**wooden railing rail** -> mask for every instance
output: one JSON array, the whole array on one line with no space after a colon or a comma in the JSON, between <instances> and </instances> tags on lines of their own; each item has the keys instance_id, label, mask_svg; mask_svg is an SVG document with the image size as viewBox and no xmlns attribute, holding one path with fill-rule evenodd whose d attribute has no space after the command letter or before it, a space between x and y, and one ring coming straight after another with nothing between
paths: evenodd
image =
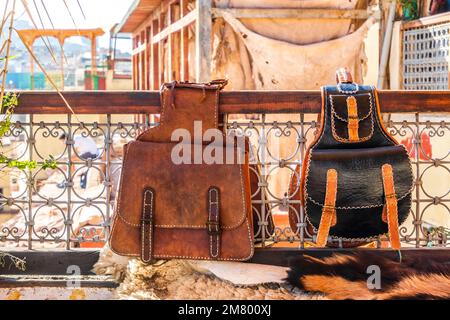
<instances>
[{"instance_id":1,"label":"wooden railing rail","mask_svg":"<svg viewBox=\"0 0 450 320\"><path fill-rule=\"evenodd\" d=\"M244 114L249 113L320 113L321 99L320 91L224 91L220 93L220 113ZM76 113L81 114L156 114L160 112L160 103L159 92L155 91L68 91L63 94ZM380 90L379 95L381 111L385 113L424 113L428 112L439 113L450 113L450 91L402 91ZM17 114L65 114L70 113L56 92L44 91L26 91L19 94L19 105L16 109Z\"/></svg>"}]
</instances>

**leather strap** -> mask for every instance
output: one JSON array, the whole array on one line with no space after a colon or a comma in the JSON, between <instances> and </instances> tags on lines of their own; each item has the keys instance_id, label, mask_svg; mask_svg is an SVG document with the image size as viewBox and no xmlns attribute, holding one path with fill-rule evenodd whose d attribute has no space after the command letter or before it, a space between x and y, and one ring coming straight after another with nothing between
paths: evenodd
<instances>
[{"instance_id":1,"label":"leather strap","mask_svg":"<svg viewBox=\"0 0 450 320\"><path fill-rule=\"evenodd\" d=\"M346 100L347 105L348 121L348 132L349 140L352 141L358 141L359 139L359 132L358 134L359 126L358 111L356 98L353 96L349 96Z\"/></svg>"},{"instance_id":2,"label":"leather strap","mask_svg":"<svg viewBox=\"0 0 450 320\"><path fill-rule=\"evenodd\" d=\"M391 243L391 248L397 250L401 247L399 234L398 213L397 197L396 196L394 182L393 169L390 164L384 164L382 167L382 173L383 185L385 196L386 204L384 205L382 217L383 221L387 222L390 241Z\"/></svg>"},{"instance_id":3,"label":"leather strap","mask_svg":"<svg viewBox=\"0 0 450 320\"><path fill-rule=\"evenodd\" d=\"M170 83L166 83L161 86L160 93L161 104L160 123L157 127L149 128L140 134L136 139L140 141L161 142L172 142L172 135L175 130L180 129L185 129L193 136L197 135L196 130L201 130L202 137L208 129L218 128L218 122L219 92L226 84L226 80L219 79L206 83L195 83L174 81ZM200 127L195 127L196 122L202 123ZM202 109L202 113L197 111Z\"/></svg>"},{"instance_id":4,"label":"leather strap","mask_svg":"<svg viewBox=\"0 0 450 320\"><path fill-rule=\"evenodd\" d=\"M336 83L351 83L353 82L351 74L348 69L349 68L339 68L336 72L335 74L336 78Z\"/></svg>"},{"instance_id":5,"label":"leather strap","mask_svg":"<svg viewBox=\"0 0 450 320\"><path fill-rule=\"evenodd\" d=\"M325 199L316 241L317 246L322 247L326 245L329 233L330 228L336 224L337 220L336 210L335 208L337 189L337 171L334 169L328 169L327 174L326 190Z\"/></svg>"},{"instance_id":6,"label":"leather strap","mask_svg":"<svg viewBox=\"0 0 450 320\"><path fill-rule=\"evenodd\" d=\"M220 195L218 187L210 187L208 190L208 220L206 224L209 237L209 251L211 259L217 259L220 254L220 235L221 231L220 224Z\"/></svg>"},{"instance_id":7,"label":"leather strap","mask_svg":"<svg viewBox=\"0 0 450 320\"><path fill-rule=\"evenodd\" d=\"M143 198L142 218L141 223L141 260L146 263L150 262L152 260L153 250L153 230L154 226L153 223L154 203L155 193L153 189L148 187L144 189Z\"/></svg>"}]
</instances>

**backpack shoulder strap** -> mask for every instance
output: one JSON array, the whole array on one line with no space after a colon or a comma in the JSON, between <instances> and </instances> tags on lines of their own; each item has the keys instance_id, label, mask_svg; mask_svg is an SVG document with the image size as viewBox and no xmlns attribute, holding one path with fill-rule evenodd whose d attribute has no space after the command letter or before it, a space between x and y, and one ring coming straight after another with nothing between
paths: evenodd
<instances>
[{"instance_id":1,"label":"backpack shoulder strap","mask_svg":"<svg viewBox=\"0 0 450 320\"><path fill-rule=\"evenodd\" d=\"M192 136L200 134L202 136L205 131L212 128L218 128L218 117L219 95L220 90L226 85L227 80L215 80L209 83L172 82L163 84L160 91L161 109L160 124L156 127L148 129L138 136L137 140L141 141L164 142L171 142L171 138L174 131L178 129L185 130Z\"/></svg>"}]
</instances>

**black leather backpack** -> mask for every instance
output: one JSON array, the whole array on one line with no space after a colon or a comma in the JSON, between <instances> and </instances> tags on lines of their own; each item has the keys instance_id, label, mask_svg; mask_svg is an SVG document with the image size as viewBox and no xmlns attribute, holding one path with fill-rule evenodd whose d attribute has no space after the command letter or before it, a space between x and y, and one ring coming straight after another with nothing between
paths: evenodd
<instances>
[{"instance_id":1,"label":"black leather backpack","mask_svg":"<svg viewBox=\"0 0 450 320\"><path fill-rule=\"evenodd\" d=\"M326 246L330 237L337 237L344 241L363 242L383 234L388 234L393 249L400 249L399 225L404 222L410 212L413 177L411 164L407 150L394 139L385 128L382 122L376 89L371 86L361 86L352 82L350 74L345 70L340 69L337 73L338 86L327 86L322 88L322 106L320 126L313 143L307 151L303 166L296 168L296 174L292 176L289 194L293 194L293 199L300 199L303 206L307 222L317 234L316 242L318 246ZM293 231L302 225L295 210L290 210L290 224Z\"/></svg>"}]
</instances>

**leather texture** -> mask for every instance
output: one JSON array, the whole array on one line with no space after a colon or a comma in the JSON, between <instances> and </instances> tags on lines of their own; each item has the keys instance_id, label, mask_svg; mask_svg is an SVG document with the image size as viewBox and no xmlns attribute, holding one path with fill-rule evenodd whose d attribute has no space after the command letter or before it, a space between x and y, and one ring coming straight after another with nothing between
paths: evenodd
<instances>
[{"instance_id":1,"label":"leather texture","mask_svg":"<svg viewBox=\"0 0 450 320\"><path fill-rule=\"evenodd\" d=\"M195 151L202 152L209 147L206 142L193 140L184 146L191 149L191 164L175 164L171 157L173 149L179 142L171 142L172 130L183 128L194 137L194 121L202 121L202 133L211 128L218 128L218 104L219 90L223 87L223 83L196 84L174 82L163 86L161 93L161 123L156 127L143 132L137 139L124 146L124 157L114 220L110 240L111 249L117 254L127 256L139 256L147 262L155 258L167 259L174 258L228 260L246 260L251 258L254 250L249 166L247 140L244 147L237 145L214 145L223 149L223 154L235 153L241 155L242 163L226 164L194 164Z\"/></svg>"},{"instance_id":2,"label":"leather texture","mask_svg":"<svg viewBox=\"0 0 450 320\"><path fill-rule=\"evenodd\" d=\"M383 219L383 210L387 201L385 188L383 184L383 165L392 167L392 184L395 188L396 215L391 215L391 225L395 229L394 221L398 225L405 221L409 213L411 204L411 193L413 186L413 175L409 156L405 148L392 138L383 125L379 108L376 89L370 86L356 86L350 83L342 83L338 86L322 87L322 110L320 118L320 128L311 147L307 150L303 167L298 166L290 182L290 194L294 194L292 199L301 200L308 224L315 232L319 228L323 214L332 212L326 208L327 174L330 170L337 170L337 188L335 206L336 222L334 226L330 222L329 236L338 237L345 242L362 244L370 238L389 232L388 219ZM298 215L291 209L289 215L291 228L297 231L299 220ZM351 119L357 119L350 128ZM300 210L300 204L295 209ZM394 242L392 248L397 246ZM323 245L323 239L319 239Z\"/></svg>"}]
</instances>

